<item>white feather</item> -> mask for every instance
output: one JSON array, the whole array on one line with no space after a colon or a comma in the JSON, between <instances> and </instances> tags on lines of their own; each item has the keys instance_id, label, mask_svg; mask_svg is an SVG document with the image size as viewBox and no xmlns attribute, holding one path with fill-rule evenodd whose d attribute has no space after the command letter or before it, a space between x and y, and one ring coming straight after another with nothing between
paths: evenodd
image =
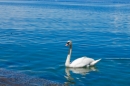
<instances>
[{"instance_id":1,"label":"white feather","mask_svg":"<svg viewBox=\"0 0 130 86\"><path fill-rule=\"evenodd\" d=\"M84 57L80 57L82 58L79 58L73 61L70 65L70 67L83 67L89 65L90 65L90 63L94 61L92 58Z\"/></svg>"}]
</instances>

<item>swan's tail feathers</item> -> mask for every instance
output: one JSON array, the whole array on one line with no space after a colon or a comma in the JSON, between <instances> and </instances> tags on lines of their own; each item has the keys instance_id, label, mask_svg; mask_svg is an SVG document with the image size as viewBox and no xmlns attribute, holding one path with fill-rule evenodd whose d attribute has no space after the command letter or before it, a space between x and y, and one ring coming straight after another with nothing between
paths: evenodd
<instances>
[{"instance_id":1,"label":"swan's tail feathers","mask_svg":"<svg viewBox=\"0 0 130 86\"><path fill-rule=\"evenodd\" d=\"M89 65L92 66L93 66L101 60L102 59L99 59L94 61Z\"/></svg>"}]
</instances>

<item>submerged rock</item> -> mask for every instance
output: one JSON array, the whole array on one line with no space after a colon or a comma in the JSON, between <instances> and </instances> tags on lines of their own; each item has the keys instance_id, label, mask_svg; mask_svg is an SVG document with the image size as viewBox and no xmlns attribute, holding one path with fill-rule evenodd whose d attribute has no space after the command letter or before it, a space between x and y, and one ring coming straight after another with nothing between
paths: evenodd
<instances>
[{"instance_id":1,"label":"submerged rock","mask_svg":"<svg viewBox=\"0 0 130 86\"><path fill-rule=\"evenodd\" d=\"M64 86L66 85L62 84L52 81L41 78L38 78L34 77L21 73L16 72L3 69L0 69L0 86Z\"/></svg>"}]
</instances>

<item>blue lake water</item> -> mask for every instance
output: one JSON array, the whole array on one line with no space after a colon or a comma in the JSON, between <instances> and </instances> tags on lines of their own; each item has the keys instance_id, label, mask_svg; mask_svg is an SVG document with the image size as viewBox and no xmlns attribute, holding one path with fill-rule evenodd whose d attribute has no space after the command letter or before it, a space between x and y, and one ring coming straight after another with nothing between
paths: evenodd
<instances>
[{"instance_id":1,"label":"blue lake water","mask_svg":"<svg viewBox=\"0 0 130 86\"><path fill-rule=\"evenodd\" d=\"M45 79L65 84L72 86L129 86L130 84L130 23L130 3L94 3L80 2L82 3L76 2L68 2L62 1L64 2L48 1L16 1L11 2L0 1L0 68L8 70L15 71L31 76ZM78 68L73 69L71 68L67 68L64 66L66 58L68 51L68 47L64 46L68 40L72 40L73 44L73 50L72 54L71 61L79 57L85 56L90 57L96 59L103 58L95 67L87 68Z\"/></svg>"}]
</instances>

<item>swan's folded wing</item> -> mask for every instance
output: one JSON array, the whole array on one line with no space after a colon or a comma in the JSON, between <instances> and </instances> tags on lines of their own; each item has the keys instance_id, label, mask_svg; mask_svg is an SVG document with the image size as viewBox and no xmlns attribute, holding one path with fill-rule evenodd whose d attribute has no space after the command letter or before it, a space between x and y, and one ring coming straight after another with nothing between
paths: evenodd
<instances>
[{"instance_id":1,"label":"swan's folded wing","mask_svg":"<svg viewBox=\"0 0 130 86\"><path fill-rule=\"evenodd\" d=\"M85 57L80 57L82 58L79 58L73 61L70 65L70 67L83 67L90 64L93 60L93 59Z\"/></svg>"}]
</instances>

